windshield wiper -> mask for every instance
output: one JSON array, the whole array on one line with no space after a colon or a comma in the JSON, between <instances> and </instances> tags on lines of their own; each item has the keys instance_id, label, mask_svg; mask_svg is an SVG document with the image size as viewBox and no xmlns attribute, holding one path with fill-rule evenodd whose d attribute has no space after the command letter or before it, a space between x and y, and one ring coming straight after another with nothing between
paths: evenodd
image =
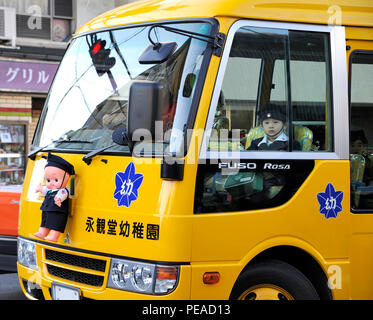
<instances>
[{"instance_id":1,"label":"windshield wiper","mask_svg":"<svg viewBox=\"0 0 373 320\"><path fill-rule=\"evenodd\" d=\"M55 143L61 144L62 143L92 143L91 141L85 140L78 140L70 139L72 140L66 139L58 139L60 140L55 140L48 144L48 145L41 147L38 148L30 152L27 157L32 160L35 160L36 156L36 154L46 149Z\"/></svg>"},{"instance_id":2,"label":"windshield wiper","mask_svg":"<svg viewBox=\"0 0 373 320\"><path fill-rule=\"evenodd\" d=\"M113 144L108 146L107 146L100 149L94 150L86 155L84 156L83 156L82 160L88 165L90 165L92 161L92 158L97 155L100 154L105 151L105 150L110 148L116 145L117 144Z\"/></svg>"},{"instance_id":3,"label":"windshield wiper","mask_svg":"<svg viewBox=\"0 0 373 320\"><path fill-rule=\"evenodd\" d=\"M114 143L110 145L97 150L95 150L89 153L82 158L83 161L88 165L90 165L92 161L92 158L97 155L114 146L119 145L124 146L128 146L131 153L132 153L133 149L133 143L129 138L127 133L127 129L123 127L122 127L115 129L112 134L112 139Z\"/></svg>"},{"instance_id":4,"label":"windshield wiper","mask_svg":"<svg viewBox=\"0 0 373 320\"><path fill-rule=\"evenodd\" d=\"M57 140L53 142L56 143L60 143L58 144L65 143L92 143L92 141L87 140L71 139L63 139L61 140Z\"/></svg>"}]
</instances>

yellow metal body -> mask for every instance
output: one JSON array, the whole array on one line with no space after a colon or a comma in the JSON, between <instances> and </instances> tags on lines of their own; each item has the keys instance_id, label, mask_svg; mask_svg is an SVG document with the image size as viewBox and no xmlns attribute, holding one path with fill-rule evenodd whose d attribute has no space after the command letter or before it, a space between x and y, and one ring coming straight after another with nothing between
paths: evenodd
<instances>
[{"instance_id":1,"label":"yellow metal body","mask_svg":"<svg viewBox=\"0 0 373 320\"><path fill-rule=\"evenodd\" d=\"M88 167L81 159L84 154L58 154L74 165L77 173L74 184L75 192L71 202L72 207L65 234L61 236L57 247L46 241L37 241L38 271L17 265L21 286L23 279L40 284L46 298L50 298L49 290L52 281L77 286L73 281L63 280L50 275L47 270L47 265L60 263L48 261L45 256L45 248L86 257L103 259L109 263L111 255L158 262L175 262L181 264L179 282L175 291L168 295L158 296L147 295L106 288L108 268L102 274L105 280L100 288L79 284L86 298L102 299L228 299L234 284L242 270L259 254L272 247L287 246L301 249L314 259L326 276L333 276L336 270L342 274L341 283L332 290L333 299L373 299L373 215L354 215L350 211L350 163L346 160L316 160L314 169L295 195L284 205L271 209L199 215L193 214L198 157L201 141L189 147L183 181L167 181L160 178L160 159L147 159L102 155L96 156ZM252 19L327 24L334 10L342 10L341 24L346 26L346 34L354 48L366 47L372 51L373 3L369 1L255 1L240 0L224 1L158 1L153 0L137 2L111 11L98 17L80 28L77 34L99 29L131 24L164 20L215 17L220 25L219 31L227 34L230 27L237 19ZM29 239L37 240L33 235L39 228L41 216L40 208L41 199L36 198L33 187L42 179L43 167L42 152L33 161L29 160L23 190L19 220L19 235ZM129 223L158 224L160 228L159 241L146 239L146 230L143 238L119 235L119 228L116 235L90 232L87 224L88 218L112 220ZM135 162L136 170L144 175L138 200L134 201L130 208L118 207L113 197L116 173L124 170L131 161ZM326 219L319 211L316 195L329 183L344 192L343 209L336 219ZM213 56L210 62L195 122L195 129L204 129L214 85L221 58ZM203 273L220 272L220 280L216 285L203 284ZM75 271L85 271L76 266Z\"/></svg>"}]
</instances>

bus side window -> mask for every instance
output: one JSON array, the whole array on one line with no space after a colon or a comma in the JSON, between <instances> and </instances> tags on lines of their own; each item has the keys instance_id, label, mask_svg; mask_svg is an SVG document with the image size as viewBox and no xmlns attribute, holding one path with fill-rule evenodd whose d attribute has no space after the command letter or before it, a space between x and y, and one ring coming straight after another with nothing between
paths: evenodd
<instances>
[{"instance_id":1,"label":"bus side window","mask_svg":"<svg viewBox=\"0 0 373 320\"><path fill-rule=\"evenodd\" d=\"M330 106L332 105L331 94L331 81L328 38L327 34L317 33L311 33L296 31L289 31L290 55L289 67L290 71L290 92L291 98L288 104L291 104L290 115L293 131L293 139L301 143L301 151L332 151L332 129L328 128L329 124L328 119L332 119ZM273 71L272 88L270 98L270 102L286 105L287 99L286 82L283 80L286 74L286 61L282 59L276 59L274 65Z\"/></svg>"},{"instance_id":2,"label":"bus side window","mask_svg":"<svg viewBox=\"0 0 373 320\"><path fill-rule=\"evenodd\" d=\"M333 138L330 126L332 117L331 81L329 51L329 35L325 33L266 29L267 28L242 27L235 34L225 72L221 90L224 94L225 105L218 103L209 144L209 150L223 150L260 151L303 151L307 152L328 151L333 151ZM284 124L281 136L275 137L287 143L279 148L267 148L264 143L269 146L275 141L270 138L264 139L271 134L265 132L262 121L261 112L268 109L268 105L278 108L283 116L276 115ZM225 131L217 131L222 121L222 115L224 115Z\"/></svg>"},{"instance_id":3,"label":"bus side window","mask_svg":"<svg viewBox=\"0 0 373 320\"><path fill-rule=\"evenodd\" d=\"M234 52L240 50L235 48L236 41L232 48L233 53L229 57L222 87L216 109L215 116L209 143L209 150L243 150L246 135L254 124L254 117L257 100L257 95L260 78L261 65L262 61L260 58L245 56Z\"/></svg>"},{"instance_id":4,"label":"bus side window","mask_svg":"<svg viewBox=\"0 0 373 320\"><path fill-rule=\"evenodd\" d=\"M373 211L373 130L371 124L373 120L373 51L369 52L354 52L351 54L350 77L350 111L351 122L350 131L350 154L351 176L351 208L357 212L362 211Z\"/></svg>"}]
</instances>

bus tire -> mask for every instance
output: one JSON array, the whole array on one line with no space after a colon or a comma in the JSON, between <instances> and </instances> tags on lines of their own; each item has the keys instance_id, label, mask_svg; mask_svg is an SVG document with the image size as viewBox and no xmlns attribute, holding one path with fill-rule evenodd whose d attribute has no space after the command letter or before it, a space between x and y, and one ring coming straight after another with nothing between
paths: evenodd
<instances>
[{"instance_id":1,"label":"bus tire","mask_svg":"<svg viewBox=\"0 0 373 320\"><path fill-rule=\"evenodd\" d=\"M320 300L319 296L315 288L306 276L296 268L285 262L278 260L264 260L249 266L238 278L230 295L230 299L249 300Z\"/></svg>"}]
</instances>

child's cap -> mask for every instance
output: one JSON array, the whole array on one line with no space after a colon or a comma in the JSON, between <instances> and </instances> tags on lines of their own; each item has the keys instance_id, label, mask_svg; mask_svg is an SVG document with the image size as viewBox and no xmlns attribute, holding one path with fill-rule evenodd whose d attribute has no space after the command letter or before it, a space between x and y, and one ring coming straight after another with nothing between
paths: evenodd
<instances>
[{"instance_id":1,"label":"child's cap","mask_svg":"<svg viewBox=\"0 0 373 320\"><path fill-rule=\"evenodd\" d=\"M58 156L53 155L50 153L48 153L47 163L45 167L51 166L52 167L56 167L61 169L68 173L68 174L73 175L75 174L74 167L74 166L62 158Z\"/></svg>"},{"instance_id":2,"label":"child's cap","mask_svg":"<svg viewBox=\"0 0 373 320\"><path fill-rule=\"evenodd\" d=\"M350 134L350 138L351 142L353 142L357 140L359 140L364 144L368 144L368 142L364 132L364 130L352 130Z\"/></svg>"},{"instance_id":3,"label":"child's cap","mask_svg":"<svg viewBox=\"0 0 373 320\"><path fill-rule=\"evenodd\" d=\"M263 109L259 111L259 119L260 123L266 119L272 118L273 119L279 120L283 122L286 122L286 114L284 108L282 106L270 103L268 103Z\"/></svg>"}]
</instances>

